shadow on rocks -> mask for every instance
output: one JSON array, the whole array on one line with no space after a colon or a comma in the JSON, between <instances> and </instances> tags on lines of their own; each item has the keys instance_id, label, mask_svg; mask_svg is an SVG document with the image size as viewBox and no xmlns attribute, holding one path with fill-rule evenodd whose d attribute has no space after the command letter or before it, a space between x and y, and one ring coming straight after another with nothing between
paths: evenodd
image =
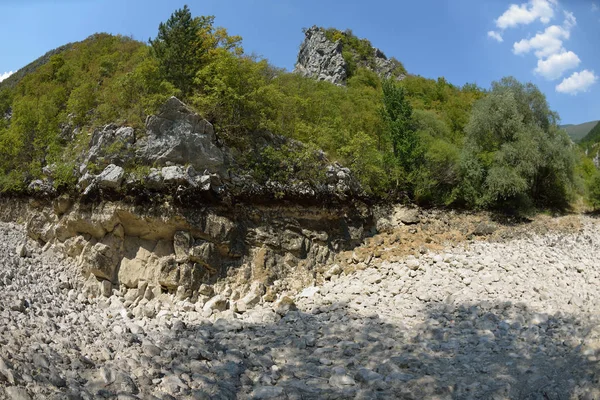
<instances>
[{"instance_id":1,"label":"shadow on rocks","mask_svg":"<svg viewBox=\"0 0 600 400\"><path fill-rule=\"evenodd\" d=\"M395 323L384 322L375 315L359 315L344 304L335 303L310 314L292 311L280 319L270 311L251 311L246 321L219 319L213 324L190 325L179 330L170 330L160 340L161 356L142 358L142 366L150 371L161 371L162 385L171 380L173 391L162 398L227 399L503 399L600 399L598 356L600 345L600 325L595 321L584 321L559 313L551 315L537 313L522 305L510 303L482 303L430 306L419 323L399 316ZM181 376L189 377L193 384L177 386Z\"/></svg>"}]
</instances>

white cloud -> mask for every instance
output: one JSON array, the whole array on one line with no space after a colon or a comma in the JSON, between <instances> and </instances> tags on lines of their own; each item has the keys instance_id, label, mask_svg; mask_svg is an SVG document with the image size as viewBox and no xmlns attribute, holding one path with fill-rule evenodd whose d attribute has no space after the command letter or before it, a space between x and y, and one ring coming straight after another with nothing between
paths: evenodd
<instances>
[{"instance_id":1,"label":"white cloud","mask_svg":"<svg viewBox=\"0 0 600 400\"><path fill-rule=\"evenodd\" d=\"M13 71L9 71L11 72L0 73L0 82L1 82L6 79L14 73Z\"/></svg>"},{"instance_id":2,"label":"white cloud","mask_svg":"<svg viewBox=\"0 0 600 400\"><path fill-rule=\"evenodd\" d=\"M549 27L543 32L536 34L532 39L523 39L519 42L515 42L513 46L513 52L516 54L526 54L533 50L538 58L546 57L561 51L563 48L563 39L568 39L570 35L570 32L562 27L555 25Z\"/></svg>"},{"instance_id":3,"label":"white cloud","mask_svg":"<svg viewBox=\"0 0 600 400\"><path fill-rule=\"evenodd\" d=\"M579 65L581 61L575 53L571 51L565 51L565 52L554 54L544 60L540 59L538 61L537 68L533 71L549 80L554 80L559 78L567 71L575 68Z\"/></svg>"},{"instance_id":4,"label":"white cloud","mask_svg":"<svg viewBox=\"0 0 600 400\"><path fill-rule=\"evenodd\" d=\"M573 13L563 10L564 20L562 24L555 24L547 27L542 31L538 31L533 37L525 38L513 44L513 54L522 55L533 52L537 59L537 66L533 72L549 80L555 80L560 78L568 71L578 67L581 63L580 58L574 52L566 50L563 43L570 38L572 29L577 25L577 21ZM511 4L508 8L499 18L495 20L496 30L488 31L487 36L499 42L503 42L503 34L506 29L516 27L520 25L528 25L539 20L542 24L549 24L557 11L562 9L559 5L557 0L531 0L521 4ZM575 94L586 90L599 79L593 71L585 70L574 73L556 86L556 91L562 93ZM592 2L592 12L600 11L599 4Z\"/></svg>"},{"instance_id":5,"label":"white cloud","mask_svg":"<svg viewBox=\"0 0 600 400\"><path fill-rule=\"evenodd\" d=\"M569 78L565 78L560 84L556 86L556 91L562 93L574 95L580 92L584 92L588 90L598 79L598 78L593 71L584 70L582 71L573 73Z\"/></svg>"},{"instance_id":6,"label":"white cloud","mask_svg":"<svg viewBox=\"0 0 600 400\"><path fill-rule=\"evenodd\" d=\"M526 54L533 50L535 50L536 57L541 58L548 57L554 54L560 53L565 51L563 47L563 40L569 39L571 30L577 23L576 19L572 13L568 12L564 12L565 20L562 26L556 25L548 26L543 32L539 32L532 38L528 39L524 39L513 44L513 52L516 54Z\"/></svg>"},{"instance_id":7,"label":"white cloud","mask_svg":"<svg viewBox=\"0 0 600 400\"><path fill-rule=\"evenodd\" d=\"M502 41L503 43L503 39L501 34L495 31L489 31L488 33L488 37L492 38L501 43Z\"/></svg>"},{"instance_id":8,"label":"white cloud","mask_svg":"<svg viewBox=\"0 0 600 400\"><path fill-rule=\"evenodd\" d=\"M496 20L496 26L501 29L511 28L520 25L527 25L539 19L542 23L547 24L554 16L554 8L557 4L557 0L530 0L528 3L524 3L520 5L515 4L511 4L507 10Z\"/></svg>"}]
</instances>

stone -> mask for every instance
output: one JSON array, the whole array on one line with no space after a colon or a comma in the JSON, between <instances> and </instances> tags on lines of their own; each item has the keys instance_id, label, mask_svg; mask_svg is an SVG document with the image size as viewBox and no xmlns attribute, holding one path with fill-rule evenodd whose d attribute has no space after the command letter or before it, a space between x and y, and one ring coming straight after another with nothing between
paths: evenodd
<instances>
[{"instance_id":1,"label":"stone","mask_svg":"<svg viewBox=\"0 0 600 400\"><path fill-rule=\"evenodd\" d=\"M7 396L9 400L31 400L31 398L26 389L12 386L5 388L6 397Z\"/></svg>"},{"instance_id":2,"label":"stone","mask_svg":"<svg viewBox=\"0 0 600 400\"><path fill-rule=\"evenodd\" d=\"M100 188L111 189L115 190L120 188L124 178L125 172L123 168L114 164L110 164L103 170L101 174L97 176L95 180Z\"/></svg>"},{"instance_id":3,"label":"stone","mask_svg":"<svg viewBox=\"0 0 600 400\"><path fill-rule=\"evenodd\" d=\"M313 26L305 31L305 39L301 45L294 72L306 76L319 80L333 83L338 85L342 85L346 83L347 75L347 63L343 55L343 45L341 39L334 42L328 39L323 28ZM354 56L355 60L359 66L369 69L386 79L393 78L400 80L406 77L398 71L401 65L396 59L388 59L382 51L376 48L372 48L372 63L366 63ZM350 54L352 54L352 50L347 49ZM346 35L345 31L341 34Z\"/></svg>"},{"instance_id":4,"label":"stone","mask_svg":"<svg viewBox=\"0 0 600 400\"><path fill-rule=\"evenodd\" d=\"M265 288L263 284L259 282L253 282L248 293L243 297L240 300L241 303L244 303L246 309L250 309L259 303L261 299L265 292Z\"/></svg>"},{"instance_id":5,"label":"stone","mask_svg":"<svg viewBox=\"0 0 600 400\"><path fill-rule=\"evenodd\" d=\"M0 358L0 377L4 377L6 381L10 384L15 384L15 379L14 375L12 371L7 365L5 360L1 357Z\"/></svg>"},{"instance_id":6,"label":"stone","mask_svg":"<svg viewBox=\"0 0 600 400\"><path fill-rule=\"evenodd\" d=\"M186 173L182 167L177 165L175 166L170 166L161 168L161 173L164 183L170 185L189 185L191 182L190 177Z\"/></svg>"},{"instance_id":7,"label":"stone","mask_svg":"<svg viewBox=\"0 0 600 400\"><path fill-rule=\"evenodd\" d=\"M273 386L262 386L254 389L250 395L250 399L272 399L277 398L283 395L284 391L283 387Z\"/></svg>"},{"instance_id":8,"label":"stone","mask_svg":"<svg viewBox=\"0 0 600 400\"><path fill-rule=\"evenodd\" d=\"M189 250L189 260L193 262L198 263L206 267L210 267L216 263L217 257L217 253L214 243L203 240L196 240L192 247Z\"/></svg>"},{"instance_id":9,"label":"stone","mask_svg":"<svg viewBox=\"0 0 600 400\"><path fill-rule=\"evenodd\" d=\"M211 285L203 284L199 286L198 293L200 295L211 297L214 295L214 290L212 286Z\"/></svg>"},{"instance_id":10,"label":"stone","mask_svg":"<svg viewBox=\"0 0 600 400\"><path fill-rule=\"evenodd\" d=\"M273 308L276 313L282 316L286 315L289 311L296 311L297 307L293 300L290 297L286 296L282 296L282 297L275 301L273 305Z\"/></svg>"},{"instance_id":11,"label":"stone","mask_svg":"<svg viewBox=\"0 0 600 400\"><path fill-rule=\"evenodd\" d=\"M324 279L330 279L334 276L340 275L343 271L343 269L338 264L334 264L333 266L326 271L323 275Z\"/></svg>"},{"instance_id":12,"label":"stone","mask_svg":"<svg viewBox=\"0 0 600 400\"><path fill-rule=\"evenodd\" d=\"M371 383L378 380L383 380L384 377L382 375L371 370L366 368L359 368L355 376L355 379L359 382L370 384Z\"/></svg>"},{"instance_id":13,"label":"stone","mask_svg":"<svg viewBox=\"0 0 600 400\"><path fill-rule=\"evenodd\" d=\"M330 377L329 382L330 385L339 388L343 388L347 386L351 386L356 385L355 379L347 375L341 375L335 374Z\"/></svg>"},{"instance_id":14,"label":"stone","mask_svg":"<svg viewBox=\"0 0 600 400\"><path fill-rule=\"evenodd\" d=\"M214 311L224 311L226 310L228 306L228 302L225 298L220 295L217 295L207 301L203 307L204 312L205 311L209 310Z\"/></svg>"},{"instance_id":15,"label":"stone","mask_svg":"<svg viewBox=\"0 0 600 400\"><path fill-rule=\"evenodd\" d=\"M178 262L187 262L189 258L190 252L190 248L193 243L193 238L189 232L182 231L178 231L174 233L173 244L176 258Z\"/></svg>"},{"instance_id":16,"label":"stone","mask_svg":"<svg viewBox=\"0 0 600 400\"><path fill-rule=\"evenodd\" d=\"M109 297L112 295L112 283L108 280L102 280L100 283L101 289L100 291L102 295L103 296L108 298Z\"/></svg>"},{"instance_id":17,"label":"stone","mask_svg":"<svg viewBox=\"0 0 600 400\"><path fill-rule=\"evenodd\" d=\"M213 126L194 112L177 98L171 97L160 109L158 114L147 118L146 127L146 135L136 142L136 156L144 163L149 165L166 166L170 163L178 165L192 165L197 171L225 172L225 157L222 151L217 145Z\"/></svg>"},{"instance_id":18,"label":"stone","mask_svg":"<svg viewBox=\"0 0 600 400\"><path fill-rule=\"evenodd\" d=\"M300 298L311 298L315 296L316 294L320 292L320 288L315 286L311 286L302 290L300 294L297 296Z\"/></svg>"},{"instance_id":19,"label":"stone","mask_svg":"<svg viewBox=\"0 0 600 400\"><path fill-rule=\"evenodd\" d=\"M20 243L16 248L16 253L19 257L24 258L28 256L29 254L27 247L28 246L24 243Z\"/></svg>"},{"instance_id":20,"label":"stone","mask_svg":"<svg viewBox=\"0 0 600 400\"><path fill-rule=\"evenodd\" d=\"M103 243L96 243L94 246L89 245L84 249L82 259L82 265L86 271L96 276L97 278L111 281L116 281L116 277L117 269L120 259L118 252L112 247Z\"/></svg>"},{"instance_id":21,"label":"stone","mask_svg":"<svg viewBox=\"0 0 600 400\"><path fill-rule=\"evenodd\" d=\"M95 130L92 136L89 149L85 157L84 164L94 163L99 166L104 167L110 164L123 164L131 159L131 150L135 141L135 133L133 128L125 126L120 127L114 124L110 124L99 129Z\"/></svg>"},{"instance_id":22,"label":"stone","mask_svg":"<svg viewBox=\"0 0 600 400\"><path fill-rule=\"evenodd\" d=\"M413 209L405 208L401 207L396 209L394 214L395 219L406 225L416 224L420 222L419 211L418 209Z\"/></svg>"},{"instance_id":23,"label":"stone","mask_svg":"<svg viewBox=\"0 0 600 400\"><path fill-rule=\"evenodd\" d=\"M413 258L409 258L405 261L406 267L413 271L414 271L418 270L420 266L420 261L417 259Z\"/></svg>"},{"instance_id":24,"label":"stone","mask_svg":"<svg viewBox=\"0 0 600 400\"><path fill-rule=\"evenodd\" d=\"M480 222L475 228L472 233L473 235L478 236L485 236L493 234L497 229L496 225L492 223L484 222Z\"/></svg>"}]
</instances>

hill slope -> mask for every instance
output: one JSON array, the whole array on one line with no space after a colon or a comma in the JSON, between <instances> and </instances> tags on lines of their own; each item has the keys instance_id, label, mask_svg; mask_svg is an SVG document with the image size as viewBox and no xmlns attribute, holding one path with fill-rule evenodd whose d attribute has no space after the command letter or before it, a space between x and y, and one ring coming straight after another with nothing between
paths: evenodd
<instances>
[{"instance_id":1,"label":"hill slope","mask_svg":"<svg viewBox=\"0 0 600 400\"><path fill-rule=\"evenodd\" d=\"M33 73L40 67L44 65L49 62L52 56L57 55L66 51L72 48L73 43L69 43L52 50L17 71L6 79L0 82L0 90L8 88L14 88L18 83L22 79L29 74Z\"/></svg>"},{"instance_id":2,"label":"hill slope","mask_svg":"<svg viewBox=\"0 0 600 400\"><path fill-rule=\"evenodd\" d=\"M594 144L600 142L600 122L597 122L585 137L582 138L580 142L582 144Z\"/></svg>"},{"instance_id":3,"label":"hill slope","mask_svg":"<svg viewBox=\"0 0 600 400\"><path fill-rule=\"evenodd\" d=\"M561 128L565 129L570 137L574 142L578 142L582 140L600 121L596 120L597 121L592 121L580 124L572 124L562 125Z\"/></svg>"}]
</instances>

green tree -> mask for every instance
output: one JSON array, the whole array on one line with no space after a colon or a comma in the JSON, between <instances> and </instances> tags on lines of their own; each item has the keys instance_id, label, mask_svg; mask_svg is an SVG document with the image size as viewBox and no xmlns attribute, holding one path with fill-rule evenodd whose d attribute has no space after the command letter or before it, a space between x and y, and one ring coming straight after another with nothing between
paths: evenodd
<instances>
[{"instance_id":1,"label":"green tree","mask_svg":"<svg viewBox=\"0 0 600 400\"><path fill-rule=\"evenodd\" d=\"M566 207L569 202L574 184L575 156L574 149L564 131L560 130L557 125L558 115L549 109L544 95L533 84L521 84L513 78L505 78L499 82L493 82L491 93L476 103L470 120L466 128L466 143L461 156L462 178L461 190L463 199L469 206L490 207L506 207L514 209L533 207Z\"/></svg>"},{"instance_id":2,"label":"green tree","mask_svg":"<svg viewBox=\"0 0 600 400\"><path fill-rule=\"evenodd\" d=\"M413 111L411 106L405 94L404 88L396 85L392 80L385 80L382 85L383 91L383 106L381 110L382 117L385 123L387 134L391 141L393 153L396 163L408 174L414 170L418 165L418 137L415 131L412 117Z\"/></svg>"},{"instance_id":3,"label":"green tree","mask_svg":"<svg viewBox=\"0 0 600 400\"><path fill-rule=\"evenodd\" d=\"M182 9L176 10L165 23L160 23L157 37L149 41L159 62L160 69L165 78L170 82L186 96L192 92L195 76L202 66L209 63L212 51L218 48L223 48L227 50L241 51L239 45L241 38L237 36L229 36L224 28L214 28L214 16L207 16L193 17L189 8L186 4Z\"/></svg>"}]
</instances>

